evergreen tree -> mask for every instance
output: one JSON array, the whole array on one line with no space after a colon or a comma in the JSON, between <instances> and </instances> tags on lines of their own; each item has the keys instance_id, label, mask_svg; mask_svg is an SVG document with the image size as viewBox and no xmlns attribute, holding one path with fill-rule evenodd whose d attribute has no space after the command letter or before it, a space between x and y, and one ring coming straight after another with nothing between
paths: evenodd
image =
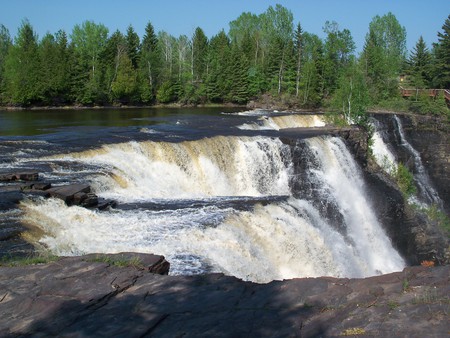
<instances>
[{"instance_id":1,"label":"evergreen tree","mask_svg":"<svg viewBox=\"0 0 450 338\"><path fill-rule=\"evenodd\" d=\"M223 30L211 39L208 57L209 71L207 81L207 91L208 99L213 102L222 102L228 89L228 80L226 75L228 72L230 52L230 41Z\"/></svg>"},{"instance_id":2,"label":"evergreen tree","mask_svg":"<svg viewBox=\"0 0 450 338\"><path fill-rule=\"evenodd\" d=\"M143 102L150 102L154 99L156 92L156 87L159 83L159 77L161 69L161 51L159 47L158 40L151 23L149 22L146 26L141 48L139 62L139 72L140 94Z\"/></svg>"},{"instance_id":3,"label":"evergreen tree","mask_svg":"<svg viewBox=\"0 0 450 338\"><path fill-rule=\"evenodd\" d=\"M229 98L232 102L240 104L244 104L248 101L249 97L248 86L248 71L247 73L248 66L247 61L244 54L235 47L232 51L230 70L230 77L232 82L230 88Z\"/></svg>"},{"instance_id":4,"label":"evergreen tree","mask_svg":"<svg viewBox=\"0 0 450 338\"><path fill-rule=\"evenodd\" d=\"M126 49L121 50L123 51L118 51L116 58L117 69L117 73L114 80L111 85L112 93L114 99L123 103L133 102L136 97L135 97L137 89L137 74L133 66L132 62L127 53Z\"/></svg>"},{"instance_id":5,"label":"evergreen tree","mask_svg":"<svg viewBox=\"0 0 450 338\"><path fill-rule=\"evenodd\" d=\"M441 88L450 89L450 14L445 21L442 27L442 32L438 32L438 42L435 46L435 52L436 58L435 71L436 77L435 81L437 85Z\"/></svg>"},{"instance_id":6,"label":"evergreen tree","mask_svg":"<svg viewBox=\"0 0 450 338\"><path fill-rule=\"evenodd\" d=\"M5 71L4 76L5 82L6 100L12 104L29 105L39 100L39 65L37 37L30 23L25 20L20 27L14 44L9 48L9 52L5 61Z\"/></svg>"},{"instance_id":7,"label":"evergreen tree","mask_svg":"<svg viewBox=\"0 0 450 338\"><path fill-rule=\"evenodd\" d=\"M59 91L54 69L57 64L59 60L57 53L57 48L55 40L53 34L47 33L40 42L39 49L39 89L40 95L43 101L48 104L52 102L57 96Z\"/></svg>"},{"instance_id":8,"label":"evergreen tree","mask_svg":"<svg viewBox=\"0 0 450 338\"><path fill-rule=\"evenodd\" d=\"M4 81L5 61L8 54L9 49L12 45L12 41L8 30L4 25L0 25L0 101L1 103L4 99L3 95Z\"/></svg>"},{"instance_id":9,"label":"evergreen tree","mask_svg":"<svg viewBox=\"0 0 450 338\"><path fill-rule=\"evenodd\" d=\"M127 54L132 63L133 69L137 69L138 65L140 48L140 41L139 37L132 27L132 25L129 25L127 29L126 40Z\"/></svg>"},{"instance_id":10,"label":"evergreen tree","mask_svg":"<svg viewBox=\"0 0 450 338\"><path fill-rule=\"evenodd\" d=\"M413 86L417 88L423 88L429 87L431 78L431 55L422 36L421 35L413 50L408 60L409 73L412 79L411 81Z\"/></svg>"},{"instance_id":11,"label":"evergreen tree","mask_svg":"<svg viewBox=\"0 0 450 338\"><path fill-rule=\"evenodd\" d=\"M197 27L192 38L192 77L195 82L202 82L205 78L207 71L207 60L208 44L208 40L202 29L199 27Z\"/></svg>"}]
</instances>

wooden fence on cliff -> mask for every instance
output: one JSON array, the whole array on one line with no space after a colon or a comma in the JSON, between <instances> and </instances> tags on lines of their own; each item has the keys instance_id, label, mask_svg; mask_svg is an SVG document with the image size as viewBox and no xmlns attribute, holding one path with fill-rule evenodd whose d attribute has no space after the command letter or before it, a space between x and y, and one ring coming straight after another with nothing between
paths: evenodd
<instances>
[{"instance_id":1,"label":"wooden fence on cliff","mask_svg":"<svg viewBox=\"0 0 450 338\"><path fill-rule=\"evenodd\" d=\"M426 95L430 97L436 98L440 95L444 95L447 105L450 106L450 90L448 89L408 89L401 87L400 86L401 95L404 97L410 97L414 96L417 97L420 95Z\"/></svg>"}]
</instances>

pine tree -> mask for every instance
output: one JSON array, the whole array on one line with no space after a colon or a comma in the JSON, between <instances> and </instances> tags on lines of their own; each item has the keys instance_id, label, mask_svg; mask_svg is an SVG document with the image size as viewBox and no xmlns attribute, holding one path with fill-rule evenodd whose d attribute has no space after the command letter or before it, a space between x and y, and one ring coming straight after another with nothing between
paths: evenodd
<instances>
[{"instance_id":1,"label":"pine tree","mask_svg":"<svg viewBox=\"0 0 450 338\"><path fill-rule=\"evenodd\" d=\"M203 30L199 27L197 27L194 33L192 40L192 77L195 82L202 82L205 78L207 71L207 60L208 44L208 40Z\"/></svg>"},{"instance_id":2,"label":"pine tree","mask_svg":"<svg viewBox=\"0 0 450 338\"><path fill-rule=\"evenodd\" d=\"M161 55L161 51L159 47L158 39L154 31L153 25L149 22L146 26L140 52L139 63L139 89L142 101L145 102L150 102L155 98L156 92L156 88L160 82L160 75L162 64Z\"/></svg>"},{"instance_id":3,"label":"pine tree","mask_svg":"<svg viewBox=\"0 0 450 338\"><path fill-rule=\"evenodd\" d=\"M29 105L39 100L39 66L37 37L31 25L28 21L24 21L18 31L18 34L14 44L10 49L5 61L5 74L4 72L6 95L6 100L13 104L25 105Z\"/></svg>"},{"instance_id":4,"label":"pine tree","mask_svg":"<svg viewBox=\"0 0 450 338\"><path fill-rule=\"evenodd\" d=\"M131 101L134 101L137 87L137 74L134 68L131 60L127 53L126 49L124 47L122 51L118 50L116 57L117 73L114 80L111 85L112 93L114 99L123 103L127 103Z\"/></svg>"},{"instance_id":5,"label":"pine tree","mask_svg":"<svg viewBox=\"0 0 450 338\"><path fill-rule=\"evenodd\" d=\"M230 42L223 30L211 39L208 55L208 59L209 69L207 81L207 90L208 100L215 102L222 102L225 96L227 89L227 82L226 75L228 72L230 48Z\"/></svg>"},{"instance_id":6,"label":"pine tree","mask_svg":"<svg viewBox=\"0 0 450 338\"><path fill-rule=\"evenodd\" d=\"M0 25L0 102L2 102L4 98L2 97L3 95L4 79L4 74L5 62L9 49L12 44L12 41L8 30L4 25Z\"/></svg>"},{"instance_id":7,"label":"pine tree","mask_svg":"<svg viewBox=\"0 0 450 338\"><path fill-rule=\"evenodd\" d=\"M249 98L248 85L248 62L244 54L235 48L232 52L231 62L230 69L230 80L232 81L230 89L230 101L235 102L233 103L243 104L247 102Z\"/></svg>"},{"instance_id":8,"label":"pine tree","mask_svg":"<svg viewBox=\"0 0 450 338\"><path fill-rule=\"evenodd\" d=\"M133 69L137 69L139 61L140 44L140 40L138 35L134 30L132 26L133 25L129 25L127 29L126 39L127 53L132 63Z\"/></svg>"},{"instance_id":9,"label":"pine tree","mask_svg":"<svg viewBox=\"0 0 450 338\"><path fill-rule=\"evenodd\" d=\"M431 78L431 55L422 36L421 35L413 50L408 60L408 66L410 75L412 79L412 83L416 88L420 88L429 87Z\"/></svg>"},{"instance_id":10,"label":"pine tree","mask_svg":"<svg viewBox=\"0 0 450 338\"><path fill-rule=\"evenodd\" d=\"M442 27L442 32L438 32L438 42L435 46L436 64L435 63L436 84L441 88L450 89L450 14L445 21Z\"/></svg>"}]
</instances>

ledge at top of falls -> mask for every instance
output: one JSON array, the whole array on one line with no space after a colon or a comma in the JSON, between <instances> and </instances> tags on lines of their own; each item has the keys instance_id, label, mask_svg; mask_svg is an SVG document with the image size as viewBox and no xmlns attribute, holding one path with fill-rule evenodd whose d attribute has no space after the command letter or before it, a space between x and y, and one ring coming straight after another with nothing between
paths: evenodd
<instances>
[{"instance_id":1,"label":"ledge at top of falls","mask_svg":"<svg viewBox=\"0 0 450 338\"><path fill-rule=\"evenodd\" d=\"M448 334L448 309L450 289L450 266L430 267L409 267L400 272L362 279L342 279L327 277L275 281L267 284L257 284L218 274L190 276L170 276L150 273L134 264L119 265L110 262L123 259L123 253L96 259L95 255L61 258L53 263L16 267L0 267L0 306L3 314L0 318L0 336L118 336L137 337L148 336L167 337L182 336L186 337L277 336L326 337L355 334L373 336L442 337ZM150 255L137 254L139 259L162 257ZM133 259L133 254L128 254L127 259Z\"/></svg>"}]
</instances>

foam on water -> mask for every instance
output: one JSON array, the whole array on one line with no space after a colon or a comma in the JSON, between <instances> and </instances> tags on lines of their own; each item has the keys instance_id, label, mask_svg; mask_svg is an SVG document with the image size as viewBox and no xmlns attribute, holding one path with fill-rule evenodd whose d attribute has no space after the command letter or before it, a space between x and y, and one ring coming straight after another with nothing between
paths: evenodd
<instances>
[{"instance_id":1,"label":"foam on water","mask_svg":"<svg viewBox=\"0 0 450 338\"><path fill-rule=\"evenodd\" d=\"M289 174L288 147L280 141L261 137L251 138L225 137L215 137L198 141L187 141L178 143L160 142L131 142L104 146L100 149L64 156L60 159L67 161L78 161L103 167L108 174L102 175L93 179L93 186L101 196L126 201L145 200L159 198L201 198L215 196L243 196L284 195L289 194Z\"/></svg>"},{"instance_id":2,"label":"foam on water","mask_svg":"<svg viewBox=\"0 0 450 338\"><path fill-rule=\"evenodd\" d=\"M23 203L26 221L44 230L45 234L40 240L58 255L72 255L84 253L134 251L162 254L171 262L171 274L187 274L217 271L255 282L268 282L275 279L328 275L343 277L361 277L401 270L405 263L392 246L371 208L358 167L342 141L336 138L315 138L305 141L313 157L303 159L316 163L310 169L310 179L315 180L322 186L324 198L334 200L345 222L345 232L341 231L322 217L318 207L321 201L312 201L306 196L266 204L258 203L246 211L212 204L192 208L157 210L140 209L97 212L77 207L68 207L60 201L52 199ZM290 194L289 182L291 158L289 148L278 140L259 137L251 138L217 138L178 143L136 142L104 146L97 150L63 156L67 160L79 161L102 166L109 175L93 175L92 179L103 196L117 196L122 200L145 200L164 199L168 202L181 198L209 198L213 196L252 196Z\"/></svg>"}]
</instances>

